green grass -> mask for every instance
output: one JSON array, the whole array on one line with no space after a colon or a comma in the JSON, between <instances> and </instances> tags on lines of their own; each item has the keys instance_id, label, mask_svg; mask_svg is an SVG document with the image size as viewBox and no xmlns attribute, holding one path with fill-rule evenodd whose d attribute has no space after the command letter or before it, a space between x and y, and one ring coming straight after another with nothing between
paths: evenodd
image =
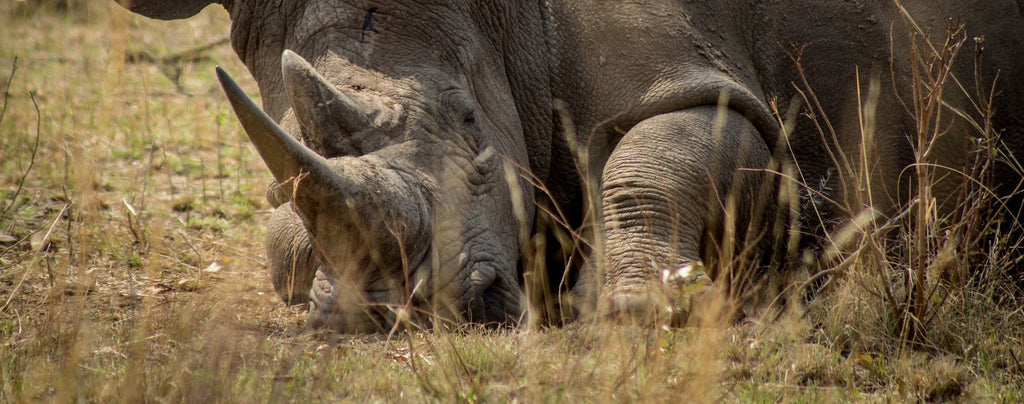
<instances>
[{"instance_id":1,"label":"green grass","mask_svg":"<svg viewBox=\"0 0 1024 404\"><path fill-rule=\"evenodd\" d=\"M887 287L873 271L853 271L810 307L794 307L772 322L756 316L730 327L669 329L579 322L562 328L498 330L472 328L399 333L394 336L341 336L305 331L305 313L283 306L271 288L263 261L263 222L270 211L261 194L271 178L246 141L217 85L212 66L219 64L235 74L251 95L257 89L227 44L219 44L194 62L167 62L165 58L223 40L229 30L226 15L216 6L187 21L160 22L129 15L109 1L55 1L0 4L0 38L20 38L0 45L0 89L11 83L0 139L0 253L0 402L74 401L265 402L407 401L518 402L664 401L676 396L688 401L788 402L946 400L1017 402L1024 398L1024 316L992 286L966 283L934 307L936 321L925 325L927 347L906 349L888 303L869 293ZM16 73L9 75L14 57L18 57Z\"/></svg>"}]
</instances>

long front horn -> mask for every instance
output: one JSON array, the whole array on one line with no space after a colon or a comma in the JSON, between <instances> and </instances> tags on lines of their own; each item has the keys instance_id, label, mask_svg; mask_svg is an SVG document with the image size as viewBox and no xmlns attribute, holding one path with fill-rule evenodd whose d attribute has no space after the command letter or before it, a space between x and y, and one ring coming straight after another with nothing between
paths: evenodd
<instances>
[{"instance_id":1,"label":"long front horn","mask_svg":"<svg viewBox=\"0 0 1024 404\"><path fill-rule=\"evenodd\" d=\"M318 182L327 182L335 186L340 185L341 180L328 166L326 160L303 145L289 135L258 107L253 102L224 70L217 66L216 71L220 82L237 116L245 131L278 183L282 184L302 173L307 173Z\"/></svg>"}]
</instances>

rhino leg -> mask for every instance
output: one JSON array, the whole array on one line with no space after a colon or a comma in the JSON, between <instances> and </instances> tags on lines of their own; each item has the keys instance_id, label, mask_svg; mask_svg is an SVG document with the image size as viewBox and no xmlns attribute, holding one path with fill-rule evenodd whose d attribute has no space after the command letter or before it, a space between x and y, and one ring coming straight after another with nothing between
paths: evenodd
<instances>
[{"instance_id":1,"label":"rhino leg","mask_svg":"<svg viewBox=\"0 0 1024 404\"><path fill-rule=\"evenodd\" d=\"M605 271L599 309L604 313L644 321L667 315L672 322L684 321L689 310L690 298L698 294L711 298L705 285L704 265L716 283L729 283L719 269L732 266L727 260L748 255L753 243L744 241L760 232L747 230L755 215L764 217L764 207L750 202L765 199L763 185L770 183L765 170L770 164L770 153L762 138L750 122L736 111L708 106L659 115L640 122L627 132L612 152L602 172L602 198L605 248L604 261Z\"/></svg>"},{"instance_id":2,"label":"rhino leg","mask_svg":"<svg viewBox=\"0 0 1024 404\"><path fill-rule=\"evenodd\" d=\"M304 225L289 204L285 204L274 210L268 224L266 246L268 257L271 280L276 292L286 304L291 305L308 303L310 299L310 291L316 271L320 264L314 253L312 245Z\"/></svg>"}]
</instances>

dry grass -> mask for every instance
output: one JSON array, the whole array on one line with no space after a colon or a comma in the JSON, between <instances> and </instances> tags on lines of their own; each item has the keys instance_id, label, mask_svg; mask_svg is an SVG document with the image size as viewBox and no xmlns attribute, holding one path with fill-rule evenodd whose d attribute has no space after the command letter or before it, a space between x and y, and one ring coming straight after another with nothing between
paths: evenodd
<instances>
[{"instance_id":1,"label":"dry grass","mask_svg":"<svg viewBox=\"0 0 1024 404\"><path fill-rule=\"evenodd\" d=\"M8 38L0 49L0 88L9 87L0 124L0 349L0 402L131 401L242 402L291 401L663 401L668 397L688 397L692 401L813 401L970 400L1015 402L1024 399L1024 322L1019 303L1001 301L999 248L993 247L981 275L959 276L957 282L940 284L942 254L948 254L945 223L925 222L926 243L912 220L885 234L858 230L847 237L865 248L844 248L830 258L842 262L853 253L855 262L830 284L831 291L807 308L797 307L770 321L753 317L733 327L698 329L643 328L584 323L544 330L485 330L473 328L402 333L393 337L324 335L304 331L304 313L283 307L272 291L263 266L262 223L268 212L262 195L268 174L245 140L212 74L216 63L244 78L244 69L224 42L227 18L216 6L185 22L159 22L129 15L109 2L41 1L0 4L0 37ZM892 239L909 251L924 242L933 258L915 261L889 254ZM925 301L893 277L897 272L925 276ZM254 82L241 81L250 94L256 94ZM979 228L964 225L966 236Z\"/></svg>"}]
</instances>

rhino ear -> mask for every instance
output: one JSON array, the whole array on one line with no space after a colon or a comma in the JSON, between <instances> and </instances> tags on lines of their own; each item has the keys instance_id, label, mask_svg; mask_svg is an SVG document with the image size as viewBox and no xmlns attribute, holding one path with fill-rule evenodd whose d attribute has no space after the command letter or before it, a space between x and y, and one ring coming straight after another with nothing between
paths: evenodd
<instances>
[{"instance_id":1,"label":"rhino ear","mask_svg":"<svg viewBox=\"0 0 1024 404\"><path fill-rule=\"evenodd\" d=\"M133 12L152 18L164 20L170 20L187 18L196 14L208 5L214 2L214 0L114 0L120 5Z\"/></svg>"}]
</instances>

